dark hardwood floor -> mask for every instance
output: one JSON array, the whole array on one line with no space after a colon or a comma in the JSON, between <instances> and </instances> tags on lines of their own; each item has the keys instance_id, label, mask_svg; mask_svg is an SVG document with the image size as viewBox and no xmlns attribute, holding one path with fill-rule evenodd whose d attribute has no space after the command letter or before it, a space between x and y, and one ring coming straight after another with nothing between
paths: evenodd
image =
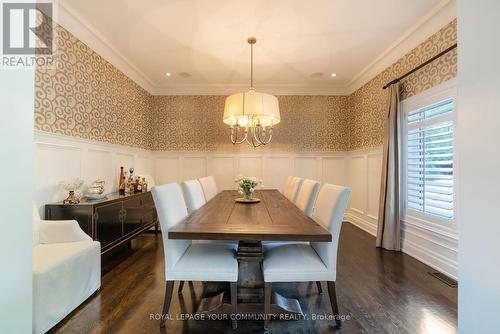
<instances>
[{"instance_id":1,"label":"dark hardwood floor","mask_svg":"<svg viewBox=\"0 0 500 334\"><path fill-rule=\"evenodd\" d=\"M340 330L335 329L333 320L312 320L313 316L330 315L331 310L325 284L323 284L323 294L319 295L315 283L283 284L273 284L273 289L285 296L299 299L308 319L297 321L271 321L271 333L455 333L457 322L457 291L428 274L431 268L404 254L376 249L374 237L346 222L341 231L337 279L337 293L340 311L346 318ZM163 254L161 235L155 238L154 234L146 234L133 241L132 246L116 256L115 261L109 261L102 282L102 289L51 331L58 333L160 333L158 317L161 311L165 286ZM232 331L230 321L167 320L167 333L263 333L263 321L238 321L238 330ZM174 319L191 312L201 298L201 283L189 283L184 286L183 295L174 294L170 310ZM116 260L124 257L122 263Z\"/></svg>"}]
</instances>

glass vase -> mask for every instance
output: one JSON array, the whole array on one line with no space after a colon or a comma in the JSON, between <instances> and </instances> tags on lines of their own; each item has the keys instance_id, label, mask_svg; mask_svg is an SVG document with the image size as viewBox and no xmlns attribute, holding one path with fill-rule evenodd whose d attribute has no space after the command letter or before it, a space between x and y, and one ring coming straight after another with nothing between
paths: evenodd
<instances>
[{"instance_id":1,"label":"glass vase","mask_svg":"<svg viewBox=\"0 0 500 334\"><path fill-rule=\"evenodd\" d=\"M247 191L248 192L244 192L245 199L248 201L252 201L253 199L253 192Z\"/></svg>"}]
</instances>

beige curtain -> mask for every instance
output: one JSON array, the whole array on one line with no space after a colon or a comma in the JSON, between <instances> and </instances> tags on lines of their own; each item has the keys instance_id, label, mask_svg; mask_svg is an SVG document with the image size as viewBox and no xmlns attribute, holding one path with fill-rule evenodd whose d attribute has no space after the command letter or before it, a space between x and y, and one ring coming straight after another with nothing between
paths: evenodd
<instances>
[{"instance_id":1,"label":"beige curtain","mask_svg":"<svg viewBox=\"0 0 500 334\"><path fill-rule=\"evenodd\" d=\"M396 83L389 87L389 94L383 148L383 158L382 175L380 193L378 223L376 246L389 250L400 251L400 192L401 144L401 120L399 108L400 84Z\"/></svg>"}]
</instances>

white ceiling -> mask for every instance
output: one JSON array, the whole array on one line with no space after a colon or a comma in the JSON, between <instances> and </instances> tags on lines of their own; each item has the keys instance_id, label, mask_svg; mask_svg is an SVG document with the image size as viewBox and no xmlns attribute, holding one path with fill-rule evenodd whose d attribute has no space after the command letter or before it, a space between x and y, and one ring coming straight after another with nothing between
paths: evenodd
<instances>
[{"instance_id":1,"label":"white ceiling","mask_svg":"<svg viewBox=\"0 0 500 334\"><path fill-rule=\"evenodd\" d=\"M249 72L250 50L246 40L250 35L258 39L255 48L255 86L296 90L303 88L321 91L335 91L348 86L361 76L370 64L412 32L446 4L449 0L271 0L82 0L61 0L61 5L110 47L128 65L156 91L180 91L184 88L195 93L202 93L224 88L236 90L249 84ZM324 73L319 77L310 77L314 73ZM169 77L165 76L166 71L173 74ZM333 79L330 73L337 73Z\"/></svg>"}]
</instances>

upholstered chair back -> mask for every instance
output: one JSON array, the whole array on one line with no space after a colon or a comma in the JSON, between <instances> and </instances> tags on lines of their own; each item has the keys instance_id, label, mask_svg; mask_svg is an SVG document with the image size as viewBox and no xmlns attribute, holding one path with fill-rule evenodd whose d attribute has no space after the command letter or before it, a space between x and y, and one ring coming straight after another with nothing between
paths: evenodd
<instances>
[{"instance_id":1,"label":"upholstered chair back","mask_svg":"<svg viewBox=\"0 0 500 334\"><path fill-rule=\"evenodd\" d=\"M329 243L325 242L312 242L311 245L315 250L327 267L332 276L331 277L332 282L336 280L336 271L338 244L344 213L347 207L351 189L344 187L331 184L324 184L321 188L317 197L313 212L313 219L330 231L333 240Z\"/></svg>"},{"instance_id":2,"label":"upholstered chair back","mask_svg":"<svg viewBox=\"0 0 500 334\"><path fill-rule=\"evenodd\" d=\"M297 195L299 191L303 181L303 179L298 177L293 177L288 185L288 186L284 193L284 196L291 201L291 202L296 203Z\"/></svg>"},{"instance_id":3,"label":"upholstered chair back","mask_svg":"<svg viewBox=\"0 0 500 334\"><path fill-rule=\"evenodd\" d=\"M165 266L166 278L168 274L173 268L177 262L191 244L191 241L185 240L169 240L168 235L168 230L172 227L179 223L188 216L188 212L185 203L181 188L176 182L154 187L151 190L155 204L162 231L163 244L164 248Z\"/></svg>"},{"instance_id":4,"label":"upholstered chair back","mask_svg":"<svg viewBox=\"0 0 500 334\"><path fill-rule=\"evenodd\" d=\"M214 197L218 194L218 188L214 177L212 176L209 176L201 178L200 177L199 181L202 187L205 197L206 201L208 201Z\"/></svg>"},{"instance_id":5,"label":"upholstered chair back","mask_svg":"<svg viewBox=\"0 0 500 334\"><path fill-rule=\"evenodd\" d=\"M320 182L313 180L309 179L305 179L303 182L299 192L297 196L296 204L307 216L311 217L316 199L320 188Z\"/></svg>"},{"instance_id":6,"label":"upholstered chair back","mask_svg":"<svg viewBox=\"0 0 500 334\"><path fill-rule=\"evenodd\" d=\"M290 182L291 182L293 177L291 176L287 176L287 177L283 186L282 193L283 194L285 194L286 193L288 188L289 188Z\"/></svg>"},{"instance_id":7,"label":"upholstered chair back","mask_svg":"<svg viewBox=\"0 0 500 334\"><path fill-rule=\"evenodd\" d=\"M181 186L187 206L189 211L192 212L203 206L206 202L203 190L200 183L197 179L192 180L181 182Z\"/></svg>"}]
</instances>

